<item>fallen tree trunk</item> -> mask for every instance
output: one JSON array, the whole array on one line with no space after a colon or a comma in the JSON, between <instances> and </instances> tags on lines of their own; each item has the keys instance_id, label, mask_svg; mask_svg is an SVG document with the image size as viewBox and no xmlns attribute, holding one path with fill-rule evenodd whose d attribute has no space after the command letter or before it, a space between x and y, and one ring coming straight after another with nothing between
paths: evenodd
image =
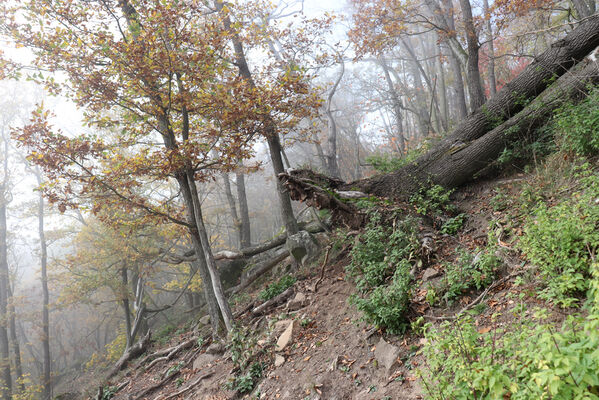
<instances>
[{"instance_id":1,"label":"fallen tree trunk","mask_svg":"<svg viewBox=\"0 0 599 400\"><path fill-rule=\"evenodd\" d=\"M216 260L230 260L242 258L247 258L266 252L282 245L286 243L287 237L285 233L269 241L247 248L243 248L238 251L223 251L217 252L214 256ZM300 230L305 230L311 233L316 233L324 231L324 228L320 225L319 220L315 222L306 224L300 224ZM194 255L192 251L190 255Z\"/></svg>"},{"instance_id":2,"label":"fallen tree trunk","mask_svg":"<svg viewBox=\"0 0 599 400\"><path fill-rule=\"evenodd\" d=\"M473 176L473 167L480 164L477 158L469 158L465 156L475 157L477 150L463 151L468 148L475 149L473 143L495 128L499 127L524 109L527 103L539 95L555 80L581 61L599 45L599 14L595 14L582 22L562 39L552 44L550 48L540 55L520 74L460 124L445 138L432 149L414 162L395 172L366 179L338 186L338 190L350 190L356 188L368 194L405 200L420 189L422 185L430 181L450 187L456 186ZM449 157L459 153L462 161L447 165ZM460 165L459 170L452 170L452 165ZM296 193L297 198L301 197L301 193Z\"/></svg>"},{"instance_id":3,"label":"fallen tree trunk","mask_svg":"<svg viewBox=\"0 0 599 400\"><path fill-rule=\"evenodd\" d=\"M430 151L399 170L395 172L341 185L320 175L303 171L295 171L278 176L286 185L293 199L309 201L317 208L332 208L337 217L352 214L346 203L336 211L330 206L335 206L334 196L330 190L314 189L314 181L321 183L329 189L346 190L357 188L366 193L398 200L407 200L415 193L431 183L450 188L459 186L469 180L479 171L489 165L515 137L540 125L548 119L552 111L585 90L587 85L597 82L597 65L591 63L580 65L566 73L568 69L574 66L599 45L599 13L587 19L565 37L555 43L532 63L517 77L462 123L457 128ZM351 227L352 218L343 222ZM549 89L544 90L553 82Z\"/></svg>"},{"instance_id":4,"label":"fallen tree trunk","mask_svg":"<svg viewBox=\"0 0 599 400\"><path fill-rule=\"evenodd\" d=\"M257 279L264 274L274 267L290 255L289 251L285 248L281 248L278 252L272 259L262 262L251 269L243 276L240 284L228 290L227 294L231 295L239 292L247 287Z\"/></svg>"}]
</instances>

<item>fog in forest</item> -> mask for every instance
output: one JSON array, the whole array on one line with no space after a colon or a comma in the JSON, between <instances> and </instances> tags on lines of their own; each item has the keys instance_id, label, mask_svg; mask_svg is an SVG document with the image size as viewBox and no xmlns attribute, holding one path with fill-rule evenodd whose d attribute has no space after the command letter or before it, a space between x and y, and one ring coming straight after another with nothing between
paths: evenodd
<instances>
[{"instance_id":1,"label":"fog in forest","mask_svg":"<svg viewBox=\"0 0 599 400\"><path fill-rule=\"evenodd\" d=\"M259 252L250 250L307 229L321 230L330 215L290 199L275 176L289 170L309 169L351 183L402 166L425 152L521 72L537 56L595 12L594 1L440 0L405 2L390 0L231 2L70 1L1 1L5 19L0 25L2 38L0 98L1 159L0 248L0 379L18 399L49 398L70 390L73 385L90 385L150 330L154 338L183 325L190 329L203 316L211 314L216 335L226 336L234 316L220 301L236 304L244 296L242 271L290 255L278 245ZM220 276L222 293L208 282Z\"/></svg>"}]
</instances>

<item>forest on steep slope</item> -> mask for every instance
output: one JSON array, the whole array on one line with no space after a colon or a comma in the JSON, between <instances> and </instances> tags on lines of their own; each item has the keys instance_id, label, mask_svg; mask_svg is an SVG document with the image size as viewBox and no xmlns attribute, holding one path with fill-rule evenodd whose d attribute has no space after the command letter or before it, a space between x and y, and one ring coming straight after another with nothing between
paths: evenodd
<instances>
[{"instance_id":1,"label":"forest on steep slope","mask_svg":"<svg viewBox=\"0 0 599 400\"><path fill-rule=\"evenodd\" d=\"M599 384L590 372L598 362L593 347L597 297L595 263L597 115L599 16L595 0L408 1L358 0L331 2L331 10L312 0L268 1L2 0L0 71L2 95L2 200L0 207L0 385L2 399L49 399L72 390L73 382L80 382L107 399L126 387L107 384L144 353L143 361L167 355L167 362L184 350L222 342L233 365L232 389L237 397L252 392L264 367L242 348L249 342L247 314L268 315L293 295L299 276L323 265L311 291L316 293L334 247L339 252L332 259L348 261L343 274L358 291L350 298L355 315L381 335L425 335L420 356L429 361L426 395L432 398L543 398L596 398ZM439 252L461 230L475 211L459 212L452 200L468 185L521 170L526 166L552 165L555 176L527 175L522 197L504 194L509 206L520 210L478 234L488 235L486 248L450 255ZM525 324L491 338L462 316L500 286L529 276L512 265L518 257L522 265L535 265L539 298L549 306L548 314L572 313L564 327L542 325L553 335ZM534 347L521 350L528 358L514 357L495 340L516 341L530 335L558 349L537 360ZM464 375L464 365L483 360L489 346L510 361L503 371L494 361L480 366L485 374ZM477 297L454 315L426 314L431 310L478 291ZM173 332L197 331L163 355L155 348ZM187 382L179 368L163 375L164 383L201 384L201 376ZM423 319L454 321L468 336L451 343L455 325L423 325ZM418 286L419 279L431 278L443 274L440 286ZM535 190L533 179L555 180L543 191ZM300 290L294 306L306 307ZM445 364L433 355L447 350ZM256 288L264 285L274 279L256 299ZM495 254L506 246L512 253Z\"/></svg>"}]
</instances>

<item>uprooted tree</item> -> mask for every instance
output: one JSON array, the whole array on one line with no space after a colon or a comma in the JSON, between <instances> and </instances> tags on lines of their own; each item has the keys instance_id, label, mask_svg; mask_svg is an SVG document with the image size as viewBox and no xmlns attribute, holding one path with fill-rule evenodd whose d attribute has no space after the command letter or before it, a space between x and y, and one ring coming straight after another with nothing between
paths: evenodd
<instances>
[{"instance_id":1,"label":"uprooted tree","mask_svg":"<svg viewBox=\"0 0 599 400\"><path fill-rule=\"evenodd\" d=\"M594 14L582 22L572 31L540 55L520 74L468 117L429 151L397 171L349 183L345 183L303 170L278 176L288 189L292 198L320 208L333 209L335 220L355 227L363 222L351 205L341 201L322 186L341 192L357 189L366 194L405 200L427 185L437 184L451 189L466 182L496 159L507 145L521 134L532 131L546 120L556 108L584 93L588 86L599 82L599 66L596 61L580 62L599 46L599 14Z\"/></svg>"}]
</instances>

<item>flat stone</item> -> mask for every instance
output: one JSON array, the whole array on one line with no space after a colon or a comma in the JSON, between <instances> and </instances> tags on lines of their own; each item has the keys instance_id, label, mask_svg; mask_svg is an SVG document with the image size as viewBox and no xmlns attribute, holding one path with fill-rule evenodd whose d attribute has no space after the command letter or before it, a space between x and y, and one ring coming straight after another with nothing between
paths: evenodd
<instances>
[{"instance_id":1,"label":"flat stone","mask_svg":"<svg viewBox=\"0 0 599 400\"><path fill-rule=\"evenodd\" d=\"M276 351L281 351L285 349L292 341L293 337L294 323L293 320L286 329L281 335L278 340L276 344Z\"/></svg>"},{"instance_id":2,"label":"flat stone","mask_svg":"<svg viewBox=\"0 0 599 400\"><path fill-rule=\"evenodd\" d=\"M193 369L195 370L199 370L203 368L209 364L215 361L217 357L214 355L203 353L202 353L194 360L193 365Z\"/></svg>"},{"instance_id":3,"label":"flat stone","mask_svg":"<svg viewBox=\"0 0 599 400\"><path fill-rule=\"evenodd\" d=\"M435 269L436 268L428 267L424 272L423 277L423 281L428 281L440 275L440 272Z\"/></svg>"},{"instance_id":4,"label":"flat stone","mask_svg":"<svg viewBox=\"0 0 599 400\"><path fill-rule=\"evenodd\" d=\"M382 338L381 338L376 346L375 353L375 357L377 361L379 366L384 366L388 374L396 363L398 358L400 354L400 350L398 347L388 343Z\"/></svg>"},{"instance_id":5,"label":"flat stone","mask_svg":"<svg viewBox=\"0 0 599 400\"><path fill-rule=\"evenodd\" d=\"M288 327L293 321L292 319L284 319L286 320L281 320L276 322L274 325L273 330L273 334L274 336L278 336L282 334Z\"/></svg>"},{"instance_id":6,"label":"flat stone","mask_svg":"<svg viewBox=\"0 0 599 400\"><path fill-rule=\"evenodd\" d=\"M283 365L285 362L286 361L284 357L280 355L277 354L275 357L275 361L274 363L275 367L279 367Z\"/></svg>"},{"instance_id":7,"label":"flat stone","mask_svg":"<svg viewBox=\"0 0 599 400\"><path fill-rule=\"evenodd\" d=\"M205 315L204 317L200 318L199 322L203 325L207 325L210 324L211 318L210 320L210 315Z\"/></svg>"},{"instance_id":8,"label":"flat stone","mask_svg":"<svg viewBox=\"0 0 599 400\"><path fill-rule=\"evenodd\" d=\"M216 355L220 355L224 353L225 351L225 347L222 343L216 342L217 343L213 343L206 349L206 354Z\"/></svg>"}]
</instances>

